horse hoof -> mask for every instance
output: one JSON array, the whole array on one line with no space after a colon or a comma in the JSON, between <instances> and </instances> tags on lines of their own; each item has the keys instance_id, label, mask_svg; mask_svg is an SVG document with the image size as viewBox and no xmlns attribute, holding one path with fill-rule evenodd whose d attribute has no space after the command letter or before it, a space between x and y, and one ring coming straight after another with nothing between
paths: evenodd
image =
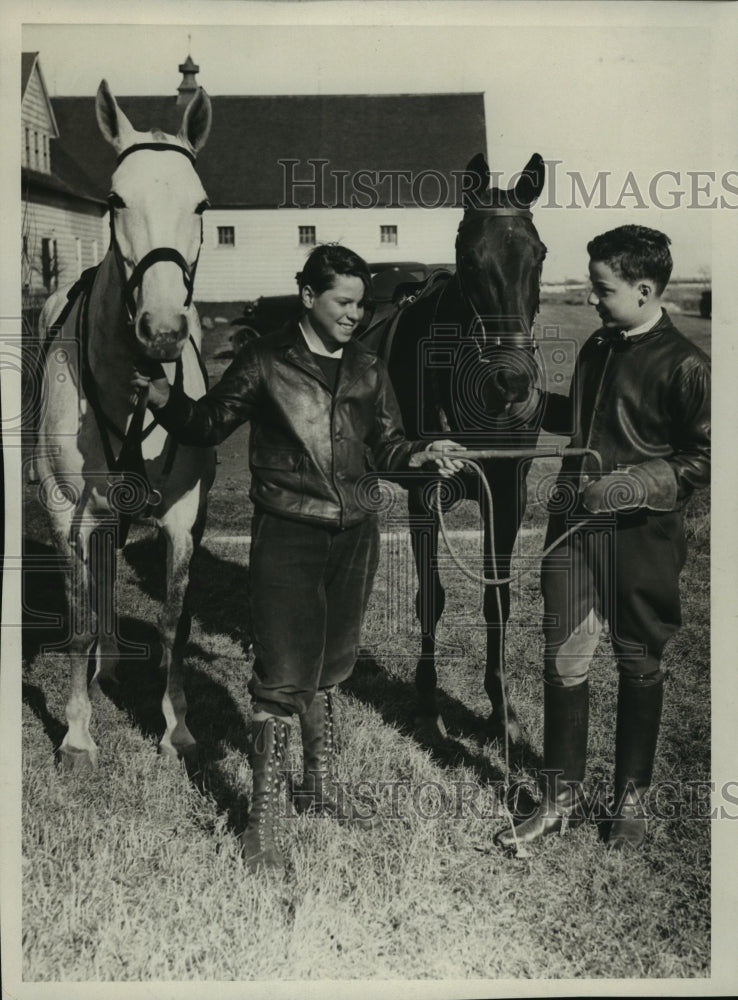
<instances>
[{"instance_id":1,"label":"horse hoof","mask_svg":"<svg viewBox=\"0 0 738 1000\"><path fill-rule=\"evenodd\" d=\"M160 743L158 746L158 754L167 760L178 762L183 761L188 772L195 770L199 767L199 752L197 743L188 744L178 747L171 744Z\"/></svg>"},{"instance_id":2,"label":"horse hoof","mask_svg":"<svg viewBox=\"0 0 738 1000\"><path fill-rule=\"evenodd\" d=\"M488 719L487 728L489 738L493 740L504 739L505 735L505 723L503 711L493 710ZM507 737L510 742L515 744L522 742L524 735L524 731L514 712L508 709L507 720Z\"/></svg>"},{"instance_id":3,"label":"horse hoof","mask_svg":"<svg viewBox=\"0 0 738 1000\"><path fill-rule=\"evenodd\" d=\"M98 753L97 748L93 750L62 745L59 749L59 762L63 771L68 772L88 772L96 770L98 763Z\"/></svg>"},{"instance_id":4,"label":"horse hoof","mask_svg":"<svg viewBox=\"0 0 738 1000\"><path fill-rule=\"evenodd\" d=\"M415 718L414 722L416 735L422 742L433 745L444 742L447 738L448 734L444 723L440 715L420 715Z\"/></svg>"}]
</instances>

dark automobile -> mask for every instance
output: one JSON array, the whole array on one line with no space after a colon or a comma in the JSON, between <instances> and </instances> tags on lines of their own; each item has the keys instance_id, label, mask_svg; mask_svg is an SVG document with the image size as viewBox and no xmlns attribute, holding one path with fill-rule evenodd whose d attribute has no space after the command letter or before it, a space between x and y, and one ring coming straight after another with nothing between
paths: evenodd
<instances>
[{"instance_id":1,"label":"dark automobile","mask_svg":"<svg viewBox=\"0 0 738 1000\"><path fill-rule=\"evenodd\" d=\"M412 262L378 262L369 264L373 288L373 299L366 311L360 330L381 319L395 308L405 294L409 294L426 280L431 273L439 268L453 270L453 265L430 265ZM235 353L251 340L279 328L288 320L300 315L300 297L296 294L264 296L245 303L243 314L232 321L233 330L231 340Z\"/></svg>"},{"instance_id":2,"label":"dark automobile","mask_svg":"<svg viewBox=\"0 0 738 1000\"><path fill-rule=\"evenodd\" d=\"M706 290L701 293L699 306L700 316L704 318L711 318L712 296L711 290Z\"/></svg>"}]
</instances>

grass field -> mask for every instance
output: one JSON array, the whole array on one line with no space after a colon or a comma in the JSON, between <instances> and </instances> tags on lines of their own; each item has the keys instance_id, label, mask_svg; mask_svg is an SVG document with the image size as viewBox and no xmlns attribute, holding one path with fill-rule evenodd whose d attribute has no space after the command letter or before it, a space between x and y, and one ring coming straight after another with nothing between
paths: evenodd
<instances>
[{"instance_id":1,"label":"grass field","mask_svg":"<svg viewBox=\"0 0 738 1000\"><path fill-rule=\"evenodd\" d=\"M121 636L152 648L149 658L123 660L119 693L95 697L94 736L102 751L96 774L60 773L53 753L63 734L67 671L62 654L44 651L59 631L43 627L42 615L61 614L59 577L49 570L27 575L23 725L23 940L25 981L439 980L628 978L703 979L710 974L710 827L703 795L710 773L709 496L697 497L687 518L690 554L682 579L684 627L666 652L670 671L655 777L668 788L674 817L654 820L646 848L634 858L608 856L594 821L545 844L524 859L512 860L495 851L491 836L507 822L500 793L506 776L504 747L487 739L483 723L489 708L482 687L484 655L480 588L452 568L445 573L448 605L439 633L441 705L450 736L442 748L426 746L413 732L413 674L419 635L411 612L415 586L408 544L402 533L386 538L364 633L365 650L338 700L341 778L378 804L386 820L378 833L357 833L324 821L287 815L285 824L290 860L285 878L250 878L239 858L236 839L248 813L250 728L247 593L249 506L247 496L247 433L241 429L222 447L205 543L193 564L194 629L187 649L189 724L201 747L200 771L192 774L156 756L161 680L156 676L154 622L162 593L161 549L147 527L135 528L120 564L118 590ZM508 653L512 697L526 728L526 739L510 753L510 777L524 804L542 753L540 600L535 571L515 587ZM604 642L593 666L587 789L593 795L612 773L617 671ZM592 329L591 310L547 303L538 324L578 343ZM30 486L24 533L28 555L48 554L48 537ZM522 567L542 548L543 511L532 506L516 561ZM227 362L227 326L217 322L206 340L206 361L215 380ZM709 322L687 314L675 318L685 333L709 347ZM449 527L470 529L479 521L474 504L464 504L449 517ZM466 535L455 541L465 559L473 563L480 544ZM290 767L300 768L299 740L293 738Z\"/></svg>"}]
</instances>

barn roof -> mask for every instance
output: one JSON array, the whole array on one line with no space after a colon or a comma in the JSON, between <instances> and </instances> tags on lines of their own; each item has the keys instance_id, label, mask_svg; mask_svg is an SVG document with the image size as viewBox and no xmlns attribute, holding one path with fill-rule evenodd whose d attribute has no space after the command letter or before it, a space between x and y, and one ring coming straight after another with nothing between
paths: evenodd
<instances>
[{"instance_id":1,"label":"barn roof","mask_svg":"<svg viewBox=\"0 0 738 1000\"><path fill-rule=\"evenodd\" d=\"M213 96L213 127L208 141L198 158L198 169L213 207L275 208L285 203L285 172L291 170L296 181L314 176L308 160L325 160L326 184L319 191L293 187L294 204L303 205L322 200L328 207L336 203L337 192L333 172L344 171L352 179L358 171L368 171L363 183L374 189L378 205L387 205L398 191L400 204L414 203L409 183L379 182L377 171L410 171L414 177L426 170L439 171L447 181L449 205L455 201L453 172L461 170L476 152L487 151L483 93L454 94L282 96ZM92 97L60 97L51 99L61 136L55 143L68 159L83 165L97 197L106 194L116 155L99 133ZM139 131L157 127L174 134L179 130L183 110L174 97L116 97L121 108ZM440 187L432 179L423 189L425 197L436 201ZM295 167L280 166L283 160L299 161ZM352 192L350 179L345 186L349 199Z\"/></svg>"}]
</instances>

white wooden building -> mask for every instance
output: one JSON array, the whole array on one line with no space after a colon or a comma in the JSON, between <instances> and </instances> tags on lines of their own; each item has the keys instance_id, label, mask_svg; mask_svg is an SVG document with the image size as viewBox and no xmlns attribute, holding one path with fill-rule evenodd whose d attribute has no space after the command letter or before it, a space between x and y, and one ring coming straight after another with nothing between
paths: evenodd
<instances>
[{"instance_id":1,"label":"white wooden building","mask_svg":"<svg viewBox=\"0 0 738 1000\"><path fill-rule=\"evenodd\" d=\"M24 296L42 295L78 277L82 270L98 262L107 244L103 217L106 210L104 195L84 172L59 140L59 129L44 81L38 53L24 53L22 57L21 157L22 211L22 277Z\"/></svg>"},{"instance_id":2,"label":"white wooden building","mask_svg":"<svg viewBox=\"0 0 738 1000\"><path fill-rule=\"evenodd\" d=\"M475 153L487 151L483 94L469 94L272 96L212 96L213 125L209 141L198 157L198 169L212 206L204 215L204 238L195 287L196 302L240 301L296 291L294 277L314 243L337 241L349 246L370 261L452 262L460 208L460 173ZM33 111L48 142L49 189L44 205L34 187L35 228L41 239L55 239L60 284L94 262L108 242L104 200L114 166L114 153L98 132L93 97L47 97L37 55L33 53L33 70L24 81L24 128ZM115 97L136 128L158 126L171 133L178 130L184 107L196 88L198 68L189 57L179 68L183 76L176 95L153 97ZM24 175L37 181L44 161L24 162ZM78 196L78 183L87 178L86 201ZM32 274L43 271L37 261Z\"/></svg>"}]
</instances>

